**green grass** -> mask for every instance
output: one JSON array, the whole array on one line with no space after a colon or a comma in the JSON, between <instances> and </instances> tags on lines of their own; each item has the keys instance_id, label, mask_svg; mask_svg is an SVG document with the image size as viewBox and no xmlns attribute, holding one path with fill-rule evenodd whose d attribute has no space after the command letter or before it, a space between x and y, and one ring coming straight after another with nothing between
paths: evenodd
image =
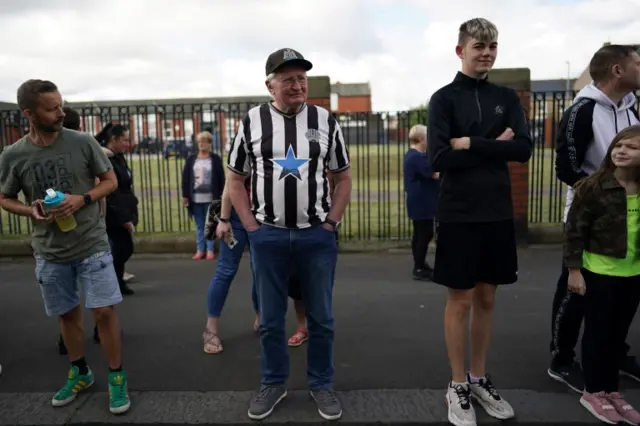
<instances>
[{"instance_id":1,"label":"green grass","mask_svg":"<svg viewBox=\"0 0 640 426\"><path fill-rule=\"evenodd\" d=\"M405 211L402 161L406 148L396 146L361 145L350 147L354 190L351 202L345 215L342 232L345 238L362 239L387 239L408 238L410 234L410 224ZM140 201L139 209L140 213L139 233L177 233L194 232L194 226L180 200L181 174L184 160L173 158L166 160L162 157L153 155L129 158L136 185L136 191ZM556 222L561 219L563 194L550 198L549 193L558 194L561 187L555 177L551 150L536 151L529 164L530 172L530 185L534 190L529 202L530 221L535 223ZM3 210L0 214L2 238L17 234L28 235L27 219L12 217Z\"/></svg>"},{"instance_id":2,"label":"green grass","mask_svg":"<svg viewBox=\"0 0 640 426\"><path fill-rule=\"evenodd\" d=\"M354 182L354 188L375 191L402 188L402 163L405 149L400 150L398 146L391 146L381 147L375 145L351 147L350 152ZM181 176L184 160L173 157L168 159L154 155L146 155L129 159L129 164L140 187L139 191L158 191L169 192L180 188ZM380 179L381 175L387 178Z\"/></svg>"}]
</instances>

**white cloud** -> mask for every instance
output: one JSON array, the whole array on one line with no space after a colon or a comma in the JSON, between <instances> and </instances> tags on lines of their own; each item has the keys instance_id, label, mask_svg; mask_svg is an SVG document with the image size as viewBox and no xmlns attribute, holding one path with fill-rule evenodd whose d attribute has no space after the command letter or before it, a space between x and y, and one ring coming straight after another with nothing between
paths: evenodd
<instances>
[{"instance_id":1,"label":"white cloud","mask_svg":"<svg viewBox=\"0 0 640 426\"><path fill-rule=\"evenodd\" d=\"M0 100L13 101L18 84L29 78L46 78L55 81L69 100L114 99L256 95L264 95L264 62L269 52L284 46L296 48L315 63L313 75L329 75L333 81L352 82L371 81L374 110L404 109L425 102L432 92L452 79L460 65L454 51L458 27L462 20L476 16L483 16L495 22L500 30L500 51L496 67L530 67L533 78L565 78L569 60L574 76L583 71L593 53L603 42L640 43L635 26L640 0L519 0L515 2L500 0L453 0L446 2L431 0L236 0L111 0L85 0L81 2L66 0L4 0L0 18L4 38L0 52Z\"/></svg>"}]
</instances>

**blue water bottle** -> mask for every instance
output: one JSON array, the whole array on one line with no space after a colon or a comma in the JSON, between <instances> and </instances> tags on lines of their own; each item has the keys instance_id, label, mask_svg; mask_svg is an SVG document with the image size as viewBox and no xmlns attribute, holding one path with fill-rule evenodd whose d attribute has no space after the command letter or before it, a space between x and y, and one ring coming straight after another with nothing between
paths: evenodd
<instances>
[{"instance_id":1,"label":"blue water bottle","mask_svg":"<svg viewBox=\"0 0 640 426\"><path fill-rule=\"evenodd\" d=\"M63 202L66 196L61 192L50 188L46 190L46 195L44 199L44 206L47 211L57 206ZM68 232L76 228L77 224L75 217L72 215L66 218L59 218L55 220L58 226L62 232Z\"/></svg>"}]
</instances>

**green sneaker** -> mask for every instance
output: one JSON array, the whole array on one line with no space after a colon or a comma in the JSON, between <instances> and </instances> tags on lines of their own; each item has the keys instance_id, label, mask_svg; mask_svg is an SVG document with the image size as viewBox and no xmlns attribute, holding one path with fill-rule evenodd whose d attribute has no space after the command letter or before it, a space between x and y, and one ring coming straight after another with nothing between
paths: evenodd
<instances>
[{"instance_id":1,"label":"green sneaker","mask_svg":"<svg viewBox=\"0 0 640 426\"><path fill-rule=\"evenodd\" d=\"M90 387L94 382L94 376L90 368L86 375L80 375L78 367L72 366L68 373L68 378L66 383L54 396L51 401L52 405L55 407L61 407L67 405L75 400L79 392Z\"/></svg>"},{"instance_id":2,"label":"green sneaker","mask_svg":"<svg viewBox=\"0 0 640 426\"><path fill-rule=\"evenodd\" d=\"M114 414L122 414L129 410L131 404L129 399L127 373L123 371L109 373L109 404L110 412Z\"/></svg>"}]
</instances>

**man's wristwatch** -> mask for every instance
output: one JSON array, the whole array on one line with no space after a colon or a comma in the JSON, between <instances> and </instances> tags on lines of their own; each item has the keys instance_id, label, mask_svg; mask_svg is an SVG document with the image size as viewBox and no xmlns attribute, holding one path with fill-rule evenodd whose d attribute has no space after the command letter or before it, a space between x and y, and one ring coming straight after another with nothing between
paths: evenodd
<instances>
[{"instance_id":1,"label":"man's wristwatch","mask_svg":"<svg viewBox=\"0 0 640 426\"><path fill-rule=\"evenodd\" d=\"M222 223L229 223L229 219L225 218L219 218L219 221Z\"/></svg>"},{"instance_id":2,"label":"man's wristwatch","mask_svg":"<svg viewBox=\"0 0 640 426\"><path fill-rule=\"evenodd\" d=\"M84 198L84 202L85 206L89 205L94 202L89 194L86 194L82 197Z\"/></svg>"},{"instance_id":3,"label":"man's wristwatch","mask_svg":"<svg viewBox=\"0 0 640 426\"><path fill-rule=\"evenodd\" d=\"M342 222L337 222L329 218L327 218L326 217L325 222L333 227L334 231L338 231L340 227L341 223Z\"/></svg>"}]
</instances>

